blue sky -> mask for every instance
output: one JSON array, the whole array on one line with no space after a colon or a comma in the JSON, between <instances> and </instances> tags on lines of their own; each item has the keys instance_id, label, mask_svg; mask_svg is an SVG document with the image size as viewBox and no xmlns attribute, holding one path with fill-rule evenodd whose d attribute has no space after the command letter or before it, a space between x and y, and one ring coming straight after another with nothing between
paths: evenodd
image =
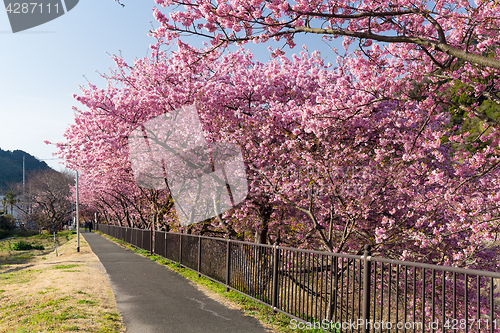
<instances>
[{"instance_id":1,"label":"blue sky","mask_svg":"<svg viewBox=\"0 0 500 333\"><path fill-rule=\"evenodd\" d=\"M54 146L46 145L43 140L58 142L63 140L63 133L66 127L73 122L73 106L81 107L72 97L72 93L79 93L79 85L86 85L86 79L100 87L105 87L105 83L96 72L107 73L113 64L108 54L117 54L121 51L126 61L132 64L133 58L142 58L149 53L149 45L155 41L146 35L152 25L158 26L152 15L154 1L150 0L143 1L123 0L124 8L112 0L81 0L75 8L59 18L34 28L13 34L5 10L0 11L0 148L7 150L21 149L43 160L57 171L64 168L51 154L56 150ZM301 52L301 44L308 40L309 52L319 48L332 64L335 59L319 36L302 36L296 42L298 46L288 54ZM256 46L252 44L253 50L259 60L266 61L269 57L266 45ZM184 40L190 42L196 42L192 37Z\"/></svg>"}]
</instances>

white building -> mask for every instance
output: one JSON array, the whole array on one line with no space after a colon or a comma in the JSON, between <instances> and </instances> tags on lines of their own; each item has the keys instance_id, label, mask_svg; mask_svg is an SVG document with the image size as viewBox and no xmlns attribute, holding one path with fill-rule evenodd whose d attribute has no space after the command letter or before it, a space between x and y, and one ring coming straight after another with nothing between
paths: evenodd
<instances>
[{"instance_id":1,"label":"white building","mask_svg":"<svg viewBox=\"0 0 500 333\"><path fill-rule=\"evenodd\" d=\"M24 215L17 205L15 205L11 208L13 208L12 214L17 221L19 221L15 224L19 227L19 223L22 218ZM0 206L2 211L7 211L10 215L11 213L11 209L10 205L4 206L3 205L3 200L4 196L2 195L0 195Z\"/></svg>"}]
</instances>

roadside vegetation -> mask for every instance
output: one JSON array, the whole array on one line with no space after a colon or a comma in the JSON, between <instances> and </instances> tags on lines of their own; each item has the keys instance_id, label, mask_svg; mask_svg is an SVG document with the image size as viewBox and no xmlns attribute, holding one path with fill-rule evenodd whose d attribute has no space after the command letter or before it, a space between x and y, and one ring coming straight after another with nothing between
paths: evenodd
<instances>
[{"instance_id":1,"label":"roadside vegetation","mask_svg":"<svg viewBox=\"0 0 500 333\"><path fill-rule=\"evenodd\" d=\"M47 233L40 235L20 236L0 241L0 332L72 332L76 331L97 332L125 332L109 282L103 270L98 267L99 261L83 238L80 239L80 254L76 250L76 235L68 231L56 233L57 255L54 249L54 236ZM45 250L26 250L16 251L12 248L21 243L37 247L43 246ZM92 277L92 283L88 280Z\"/></svg>"},{"instance_id":2,"label":"roadside vegetation","mask_svg":"<svg viewBox=\"0 0 500 333\"><path fill-rule=\"evenodd\" d=\"M56 234L56 240L54 244L54 235L45 231L40 234L36 231L32 232L27 231L23 232L20 231L16 233L12 233L7 239L0 240L0 271L7 265L23 264L34 258L46 255L55 250L55 245L58 247L66 243L75 236L71 231L64 231Z\"/></svg>"}]
</instances>

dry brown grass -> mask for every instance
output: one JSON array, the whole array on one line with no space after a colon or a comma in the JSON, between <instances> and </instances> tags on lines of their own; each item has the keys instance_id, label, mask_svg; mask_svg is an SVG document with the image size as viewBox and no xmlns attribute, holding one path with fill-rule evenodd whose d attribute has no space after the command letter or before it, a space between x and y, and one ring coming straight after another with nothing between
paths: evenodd
<instances>
[{"instance_id":1,"label":"dry brown grass","mask_svg":"<svg viewBox=\"0 0 500 333\"><path fill-rule=\"evenodd\" d=\"M35 252L33 258L24 264L6 265L0 267L0 332L73 332L77 331L98 332L125 332L105 269L83 238L80 236L80 252L76 252L76 237L73 237L58 249L58 257L54 251L47 254Z\"/></svg>"}]
</instances>

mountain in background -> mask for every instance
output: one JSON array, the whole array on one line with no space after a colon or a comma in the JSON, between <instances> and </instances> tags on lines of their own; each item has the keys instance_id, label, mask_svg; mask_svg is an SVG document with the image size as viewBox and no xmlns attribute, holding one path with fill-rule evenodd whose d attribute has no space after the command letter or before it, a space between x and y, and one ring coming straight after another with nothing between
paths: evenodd
<instances>
[{"instance_id":1,"label":"mountain in background","mask_svg":"<svg viewBox=\"0 0 500 333\"><path fill-rule=\"evenodd\" d=\"M50 170L51 168L44 162L37 159L33 156L21 150L9 151L5 151L0 148L0 194L6 192L9 184L22 182L23 176L23 156L25 156L25 165L26 177L31 172L39 170Z\"/></svg>"}]
</instances>

